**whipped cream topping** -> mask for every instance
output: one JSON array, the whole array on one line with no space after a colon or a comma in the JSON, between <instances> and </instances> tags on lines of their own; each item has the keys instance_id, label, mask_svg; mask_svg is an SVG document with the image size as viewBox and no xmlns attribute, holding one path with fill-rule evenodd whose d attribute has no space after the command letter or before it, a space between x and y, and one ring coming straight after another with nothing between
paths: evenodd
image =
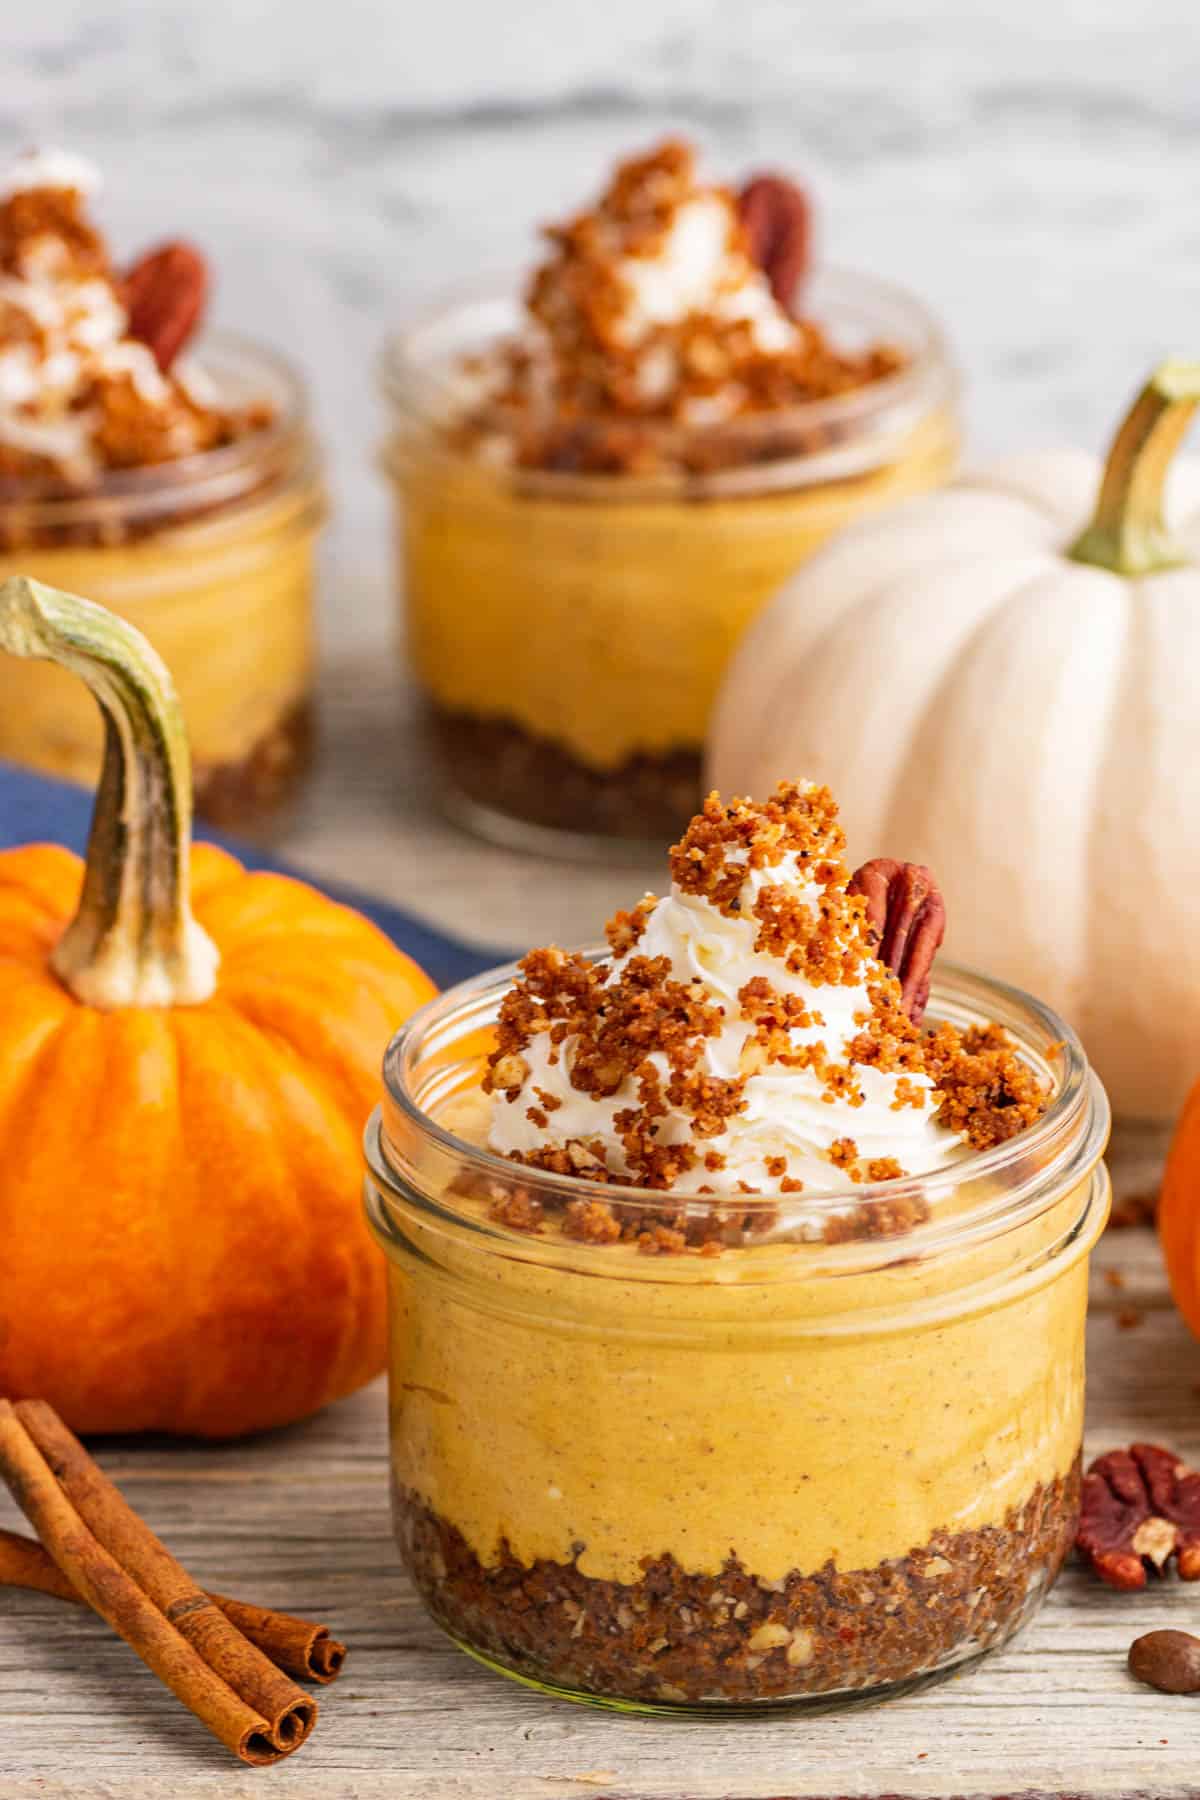
<instances>
[{"instance_id":1,"label":"whipped cream topping","mask_svg":"<svg viewBox=\"0 0 1200 1800\"><path fill-rule=\"evenodd\" d=\"M8 169L0 179L0 201L9 200L15 193L39 189L73 191L89 197L101 188L101 176L97 167L87 159L66 151L54 149L29 149L14 158Z\"/></svg>"},{"instance_id":2,"label":"whipped cream topping","mask_svg":"<svg viewBox=\"0 0 1200 1800\"><path fill-rule=\"evenodd\" d=\"M757 343L765 350L783 350L796 343L797 329L775 301L765 275L748 259L732 200L725 192L703 189L679 205L651 253L618 256L613 271L625 293L626 304L613 318L614 333L630 345L640 343L657 328L681 324L692 314L708 314L724 322L747 322Z\"/></svg>"},{"instance_id":3,"label":"whipped cream topping","mask_svg":"<svg viewBox=\"0 0 1200 1800\"><path fill-rule=\"evenodd\" d=\"M739 997L753 981L766 981L772 994L800 1000L812 1023L785 1028L789 1050L823 1045L831 1061L843 1064L873 1009L870 986L888 978L881 965L867 957L858 978L831 986L789 969L780 955L757 948L756 904L765 889L782 887L817 920L825 890L808 876L797 855L790 852L768 867L748 868L737 896L738 914L722 913L707 897L672 886L669 895L653 904L637 942L612 961L604 981L611 987L633 956L666 959L675 982L697 986L724 1015L718 1031L699 1042L699 1069L723 1081L743 1081L741 1105L719 1133L703 1141L699 1160L678 1172L670 1185L675 1192L727 1195L777 1190L783 1178L822 1192L850 1190L869 1164L893 1158L906 1173L927 1173L966 1153L964 1137L938 1123L931 1077L858 1066L856 1096L831 1094L817 1067L795 1068L773 1061L759 1067L755 1023L746 1017ZM489 1146L503 1155L528 1157L550 1144L603 1142L605 1166L620 1177L631 1174L616 1116L638 1106L638 1077L628 1073L614 1093L597 1097L572 1085L573 1043L553 1044L549 1032L540 1032L521 1053L529 1068L516 1094L495 1093ZM694 1117L685 1105L672 1105L658 1124L656 1135L662 1145L692 1145ZM830 1153L850 1139L856 1149L851 1167L835 1164ZM648 1059L665 1082L671 1074L665 1054L653 1051ZM720 1166L707 1166L708 1152L721 1158Z\"/></svg>"},{"instance_id":4,"label":"whipped cream topping","mask_svg":"<svg viewBox=\"0 0 1200 1800\"><path fill-rule=\"evenodd\" d=\"M798 329L776 303L765 276L747 257L733 204L726 194L709 189L680 205L652 253L617 257L612 272L622 298L610 321L614 339L629 352L645 351L635 359L634 378L640 398L649 406L664 401L679 385L682 373L680 348L670 334L693 318L708 318L718 329L743 324L755 349L769 354L792 350L798 341ZM681 409L683 420L710 423L736 410L740 398L734 383L723 390L692 396Z\"/></svg>"},{"instance_id":5,"label":"whipped cream topping","mask_svg":"<svg viewBox=\"0 0 1200 1800\"><path fill-rule=\"evenodd\" d=\"M129 334L129 318L106 246L86 216L84 201L100 187L99 175L89 162L63 151L47 150L20 155L0 179L0 464L7 474L52 474L73 484L86 485L106 466L158 461L207 447L221 427L182 384L160 370L152 349Z\"/></svg>"},{"instance_id":6,"label":"whipped cream topping","mask_svg":"<svg viewBox=\"0 0 1200 1800\"><path fill-rule=\"evenodd\" d=\"M849 1193L855 1186L920 1175L1012 1137L1040 1115L1047 1101L1041 1081L997 1026L921 1028L906 1014L900 982L875 955L878 926L842 858L845 842L829 790L811 784L782 783L770 801L724 803L713 793L670 855L671 893L615 916L607 928L612 957L598 962L553 948L530 952L499 1010L497 1040L482 1087L492 1097L488 1145L495 1153L557 1175L623 1183L682 1197L688 1232L702 1214L715 1230L716 1214L692 1197ZM564 1198L564 1230L605 1240L643 1230L638 1219L615 1220L609 1207ZM537 1225L542 1203L521 1204Z\"/></svg>"},{"instance_id":7,"label":"whipped cream topping","mask_svg":"<svg viewBox=\"0 0 1200 1800\"><path fill-rule=\"evenodd\" d=\"M529 300L535 331L528 350L534 362L548 361L538 380L553 392L569 385L574 364L607 360L627 397L648 411L670 404L678 418L712 420L736 411L744 398L736 366L749 358L793 353L801 341L800 329L775 300L765 273L752 261L734 198L728 190L700 182L690 146L669 143L647 157L622 165L596 208L551 233L558 252L535 276ZM699 392L688 393L700 373Z\"/></svg>"}]
</instances>

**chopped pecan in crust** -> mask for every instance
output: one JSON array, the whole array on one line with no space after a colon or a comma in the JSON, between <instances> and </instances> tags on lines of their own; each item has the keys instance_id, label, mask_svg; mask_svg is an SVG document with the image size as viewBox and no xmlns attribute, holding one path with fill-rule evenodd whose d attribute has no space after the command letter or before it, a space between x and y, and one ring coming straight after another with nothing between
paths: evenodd
<instances>
[{"instance_id":1,"label":"chopped pecan in crust","mask_svg":"<svg viewBox=\"0 0 1200 1800\"><path fill-rule=\"evenodd\" d=\"M129 332L152 350L161 370L167 371L200 324L208 293L208 270L206 260L196 248L178 239L143 255L124 276L123 297L129 317Z\"/></svg>"},{"instance_id":2,"label":"chopped pecan in crust","mask_svg":"<svg viewBox=\"0 0 1200 1800\"><path fill-rule=\"evenodd\" d=\"M1110 1452L1093 1462L1084 1479L1076 1547L1087 1564L1106 1584L1126 1591L1144 1588L1149 1564L1160 1575L1173 1557L1182 1580L1200 1580L1200 1476L1163 1447L1140 1443Z\"/></svg>"},{"instance_id":3,"label":"chopped pecan in crust","mask_svg":"<svg viewBox=\"0 0 1200 1800\"><path fill-rule=\"evenodd\" d=\"M840 1569L832 1557L819 1569L768 1580L756 1576L733 1549L718 1572L691 1572L666 1552L643 1556L639 1579L624 1584L587 1575L579 1568L581 1545L569 1559L521 1562L503 1537L483 1560L452 1521L401 1481L394 1481L394 1515L402 1555L425 1605L452 1635L520 1674L572 1691L654 1702L755 1702L814 1694L854 1695L963 1661L1005 1640L1033 1611L1056 1576L1070 1544L1078 1492L1078 1462L1064 1477L1037 1487L998 1524L970 1530L941 1529L906 1555L863 1569Z\"/></svg>"},{"instance_id":4,"label":"chopped pecan in crust","mask_svg":"<svg viewBox=\"0 0 1200 1800\"><path fill-rule=\"evenodd\" d=\"M866 898L874 952L901 982L903 1009L914 1023L920 1022L928 1001L932 966L944 936L946 919L945 903L933 873L926 867L889 858L872 858L852 875L847 891Z\"/></svg>"},{"instance_id":5,"label":"chopped pecan in crust","mask_svg":"<svg viewBox=\"0 0 1200 1800\"><path fill-rule=\"evenodd\" d=\"M806 190L785 176L764 173L747 180L737 196L737 208L752 258L766 275L775 299L784 310L794 313L802 284L811 260L811 206Z\"/></svg>"}]
</instances>

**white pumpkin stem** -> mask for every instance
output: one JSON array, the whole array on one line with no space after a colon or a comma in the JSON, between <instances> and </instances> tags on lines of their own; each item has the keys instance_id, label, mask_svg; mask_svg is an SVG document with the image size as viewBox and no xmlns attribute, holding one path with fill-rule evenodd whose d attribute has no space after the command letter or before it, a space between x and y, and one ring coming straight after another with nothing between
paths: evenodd
<instances>
[{"instance_id":1,"label":"white pumpkin stem","mask_svg":"<svg viewBox=\"0 0 1200 1800\"><path fill-rule=\"evenodd\" d=\"M82 893L78 909L51 956L52 969L83 1003L104 1010L135 1006L163 1007L204 1002L214 992L219 958L215 945L192 917L190 902L191 783L189 750L174 687L165 665L139 632L101 607L21 576L0 583L0 648L18 656L48 660L83 678L99 702L105 721L104 761L92 819Z\"/></svg>"},{"instance_id":2,"label":"white pumpkin stem","mask_svg":"<svg viewBox=\"0 0 1200 1800\"><path fill-rule=\"evenodd\" d=\"M1101 567L1119 574L1135 577L1179 566L1191 560L1185 550L1173 541L1162 516L1165 484L1173 457L1187 431L1200 397L1200 362L1172 359L1162 365L1147 382L1118 430L1110 450L1093 520L1067 554L1074 560Z\"/></svg>"}]
</instances>

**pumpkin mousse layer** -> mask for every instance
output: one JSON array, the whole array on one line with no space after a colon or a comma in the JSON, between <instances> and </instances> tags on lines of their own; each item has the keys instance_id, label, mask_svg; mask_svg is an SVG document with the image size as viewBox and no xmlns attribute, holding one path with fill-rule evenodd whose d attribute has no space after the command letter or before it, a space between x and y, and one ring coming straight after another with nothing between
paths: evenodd
<instances>
[{"instance_id":1,"label":"pumpkin mousse layer","mask_svg":"<svg viewBox=\"0 0 1200 1800\"><path fill-rule=\"evenodd\" d=\"M393 1264L392 1430L398 1537L431 1610L459 1640L519 1672L567 1689L669 1704L789 1697L898 1683L971 1656L1014 1630L1053 1578L1071 1541L1082 1425L1086 1256L1103 1220L1104 1182L1075 1171L1007 1231L959 1229L1003 1194L996 1156L1038 1123L1052 1098L1044 1069L995 1026L914 1023L841 854L843 840L827 790L791 785L764 805L710 801L671 854L672 891L612 920L608 959L534 951L500 1006L494 1044L438 1106L438 1124L490 1156L486 1175L463 1172L437 1205L507 1244L491 1257L435 1217L404 1216L417 1264L440 1267L444 1283Z\"/></svg>"},{"instance_id":2,"label":"pumpkin mousse layer","mask_svg":"<svg viewBox=\"0 0 1200 1800\"><path fill-rule=\"evenodd\" d=\"M691 145L672 139L621 165L594 206L545 232L551 249L530 279L512 330L474 345L445 370L443 404L415 431L402 425L387 453L405 505L402 539L410 652L434 712L440 755L464 795L546 827L652 837L679 830L699 800L699 752L721 674L740 635L783 580L812 549L859 511L939 482L954 461L955 429L944 405L907 409L903 426L881 428L878 453L865 446L875 427L858 401L875 389L885 397L910 368L910 351L853 323L828 328L803 309L810 260L807 195L783 177L758 177L738 192L702 179Z\"/></svg>"}]
</instances>

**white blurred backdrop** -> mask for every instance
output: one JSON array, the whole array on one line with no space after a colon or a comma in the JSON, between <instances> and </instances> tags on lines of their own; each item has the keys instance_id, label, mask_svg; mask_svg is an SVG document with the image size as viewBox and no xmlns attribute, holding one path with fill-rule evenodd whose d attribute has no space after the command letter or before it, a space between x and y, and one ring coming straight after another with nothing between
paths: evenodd
<instances>
[{"instance_id":1,"label":"white blurred backdrop","mask_svg":"<svg viewBox=\"0 0 1200 1800\"><path fill-rule=\"evenodd\" d=\"M122 253L168 234L187 234L209 249L218 272L217 317L284 346L309 369L331 458L338 515L327 548L324 618L326 637L353 649L382 643L391 629L386 510L372 458L381 427L372 367L384 329L461 279L525 265L536 225L589 197L612 159L675 127L697 136L721 175L778 162L808 178L818 198L822 253L913 285L945 316L966 372L970 447L974 454L1060 440L1099 445L1144 369L1169 350L1200 352L1200 40L1193 0L853 0L818 8L807 0L174 0L7 0L0 18L2 145L59 140L98 159L108 177L102 212Z\"/></svg>"}]
</instances>

